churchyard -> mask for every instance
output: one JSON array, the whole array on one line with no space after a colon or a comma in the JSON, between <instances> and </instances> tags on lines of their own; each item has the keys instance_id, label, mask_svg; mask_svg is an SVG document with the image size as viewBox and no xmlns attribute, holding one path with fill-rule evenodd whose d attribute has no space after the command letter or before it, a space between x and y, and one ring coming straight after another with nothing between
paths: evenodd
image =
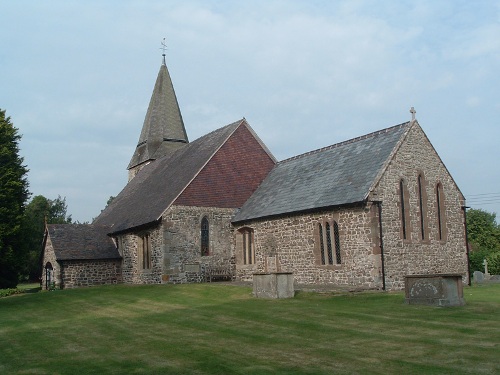
<instances>
[{"instance_id":1,"label":"churchyard","mask_svg":"<svg viewBox=\"0 0 500 375\"><path fill-rule=\"evenodd\" d=\"M322 293L298 292L293 299L270 300L253 298L250 287L214 283L208 284L173 285L111 286L39 292L0 298L0 373L5 374L355 374L500 374L500 284L476 285L464 288L465 306L444 308L404 304L404 293Z\"/></svg>"}]
</instances>

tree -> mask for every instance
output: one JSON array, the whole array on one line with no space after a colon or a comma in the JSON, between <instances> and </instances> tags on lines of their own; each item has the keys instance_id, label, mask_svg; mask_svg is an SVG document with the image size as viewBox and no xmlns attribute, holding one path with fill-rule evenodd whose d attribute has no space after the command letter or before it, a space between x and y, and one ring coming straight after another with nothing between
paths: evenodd
<instances>
[{"instance_id":1,"label":"tree","mask_svg":"<svg viewBox=\"0 0 500 375\"><path fill-rule=\"evenodd\" d=\"M26 202L29 196L27 176L28 169L23 164L23 158L19 156L19 142L21 137L18 133L18 129L14 127L10 120L10 117L6 117L5 111L0 109L0 288L12 288L17 285L19 273L21 265L20 259L22 250L20 245L21 241L21 225Z\"/></svg>"},{"instance_id":2,"label":"tree","mask_svg":"<svg viewBox=\"0 0 500 375\"><path fill-rule=\"evenodd\" d=\"M496 222L496 214L479 209L470 209L467 213L467 225L468 239L471 246L470 259L471 271L484 271L483 261L487 258L489 265L489 271L493 273L500 273L500 265L498 261L500 255L500 226ZM498 264L498 269L493 265Z\"/></svg>"},{"instance_id":3,"label":"tree","mask_svg":"<svg viewBox=\"0 0 500 375\"><path fill-rule=\"evenodd\" d=\"M50 224L68 224L72 222L71 215L67 215L67 208L66 199L59 196L55 200L48 199L41 195L37 195L27 204L22 227L23 239L23 245L25 257L24 259L23 276L31 280L38 280L40 276L41 270L40 264L41 258L42 243L45 229L45 223Z\"/></svg>"}]
</instances>

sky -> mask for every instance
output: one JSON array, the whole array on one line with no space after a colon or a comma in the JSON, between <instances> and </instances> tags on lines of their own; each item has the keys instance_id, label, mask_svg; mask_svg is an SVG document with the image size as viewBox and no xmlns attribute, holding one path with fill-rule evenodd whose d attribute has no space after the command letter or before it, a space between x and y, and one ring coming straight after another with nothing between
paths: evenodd
<instances>
[{"instance_id":1,"label":"sky","mask_svg":"<svg viewBox=\"0 0 500 375\"><path fill-rule=\"evenodd\" d=\"M190 141L244 116L278 160L330 145L410 120L410 107L415 107L417 119L466 198L468 206L500 214L500 1L383 0L317 1L278 0L248 1L142 1L0 0L0 104L22 136L20 152L29 170L28 177L32 196L42 195L50 199L64 197L73 220L87 222L98 216L110 196L116 196L127 182L127 167L137 143L161 61L161 41L166 38L166 59Z\"/></svg>"}]
</instances>

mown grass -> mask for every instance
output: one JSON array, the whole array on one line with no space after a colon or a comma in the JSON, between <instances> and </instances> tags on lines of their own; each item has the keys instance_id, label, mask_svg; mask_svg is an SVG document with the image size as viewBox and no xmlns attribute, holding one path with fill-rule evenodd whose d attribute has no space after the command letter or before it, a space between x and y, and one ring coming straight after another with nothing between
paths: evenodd
<instances>
[{"instance_id":1,"label":"mown grass","mask_svg":"<svg viewBox=\"0 0 500 375\"><path fill-rule=\"evenodd\" d=\"M0 373L11 374L357 374L500 374L500 285L477 286L465 289L466 307L440 308L405 305L403 293L367 293L348 295L333 295L299 292L293 300L263 300L252 298L250 288L217 284L197 284L192 285L112 286L19 295L0 299Z\"/></svg>"}]
</instances>

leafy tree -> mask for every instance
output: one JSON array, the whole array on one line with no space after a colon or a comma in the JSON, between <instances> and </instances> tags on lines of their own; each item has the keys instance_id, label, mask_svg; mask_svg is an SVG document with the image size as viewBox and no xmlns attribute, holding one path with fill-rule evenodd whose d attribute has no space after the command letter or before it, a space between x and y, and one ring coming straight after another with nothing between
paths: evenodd
<instances>
[{"instance_id":1,"label":"leafy tree","mask_svg":"<svg viewBox=\"0 0 500 375\"><path fill-rule=\"evenodd\" d=\"M23 272L23 276L31 280L38 280L40 276L41 268L40 262L41 258L42 243L45 229L45 223L50 224L63 224L72 222L71 215L67 215L67 208L66 199L59 196L55 200L48 199L41 195L37 195L27 204L24 216L23 225L23 243L25 258Z\"/></svg>"},{"instance_id":2,"label":"leafy tree","mask_svg":"<svg viewBox=\"0 0 500 375\"><path fill-rule=\"evenodd\" d=\"M483 263L484 259L488 259L489 269L489 273L500 273L500 265L498 260L500 253L500 226L496 222L496 214L479 209L470 209L467 213L467 229L469 242L471 246L470 259L471 271L484 271L484 267Z\"/></svg>"},{"instance_id":3,"label":"leafy tree","mask_svg":"<svg viewBox=\"0 0 500 375\"><path fill-rule=\"evenodd\" d=\"M18 282L18 277L21 265L21 226L26 202L29 196L27 176L28 169L23 164L23 158L19 156L19 142L21 137L18 133L18 129L14 127L10 120L10 117L6 117L5 111L0 109L0 288L12 288L16 286Z\"/></svg>"}]
</instances>

